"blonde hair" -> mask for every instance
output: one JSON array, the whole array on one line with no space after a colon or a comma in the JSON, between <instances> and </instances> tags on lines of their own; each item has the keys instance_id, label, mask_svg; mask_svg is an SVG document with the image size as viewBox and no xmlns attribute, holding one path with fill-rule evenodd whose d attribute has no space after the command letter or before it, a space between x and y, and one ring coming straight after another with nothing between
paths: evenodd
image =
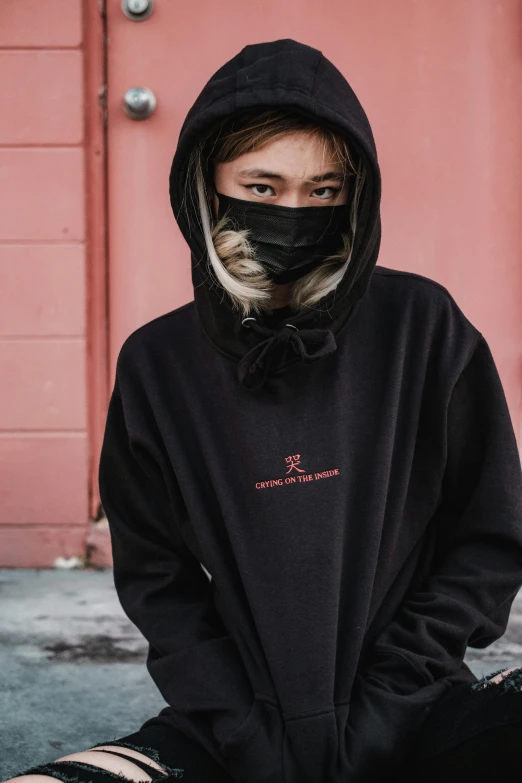
<instances>
[{"instance_id":1,"label":"blonde hair","mask_svg":"<svg viewBox=\"0 0 522 783\"><path fill-rule=\"evenodd\" d=\"M229 227L229 219L224 215L218 222L214 221L209 192L213 186L213 167L215 163L231 161L246 153L260 148L268 142L283 135L304 131L312 144L322 144L322 153L342 165L345 179L352 176L354 180L349 196L350 233L343 234L343 247L340 252L327 258L316 268L292 284L289 296L289 303L292 309L311 308L337 286L343 277L350 262L357 223L358 205L365 178L365 171L361 157L355 162L345 137L293 113L276 109L251 110L223 119L196 142L189 157L186 186L202 230L211 267L218 281L231 299L234 309L240 310L244 316L272 309L273 281L269 279L263 266L255 257L255 250L248 239L249 230L234 230Z\"/></svg>"}]
</instances>

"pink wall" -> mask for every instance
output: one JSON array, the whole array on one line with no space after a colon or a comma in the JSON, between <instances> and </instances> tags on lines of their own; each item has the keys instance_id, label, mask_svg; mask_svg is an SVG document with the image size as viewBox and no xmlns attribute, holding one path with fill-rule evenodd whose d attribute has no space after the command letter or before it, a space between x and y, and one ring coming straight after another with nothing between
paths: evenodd
<instances>
[{"instance_id":1,"label":"pink wall","mask_svg":"<svg viewBox=\"0 0 522 783\"><path fill-rule=\"evenodd\" d=\"M84 141L84 70L82 0L15 0L2 9L0 31L0 201L0 360L3 382L0 386L0 566L34 567L51 566L57 556L83 555L88 521L88 465L86 358L86 193Z\"/></svg>"}]
</instances>

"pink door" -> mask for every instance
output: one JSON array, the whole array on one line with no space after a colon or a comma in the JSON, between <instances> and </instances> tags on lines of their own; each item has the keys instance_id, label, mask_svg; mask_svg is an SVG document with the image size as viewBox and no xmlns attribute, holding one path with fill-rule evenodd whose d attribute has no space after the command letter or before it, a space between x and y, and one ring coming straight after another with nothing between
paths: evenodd
<instances>
[{"instance_id":1,"label":"pink door","mask_svg":"<svg viewBox=\"0 0 522 783\"><path fill-rule=\"evenodd\" d=\"M520 427L520 365L522 322L522 235L518 227L522 213L522 111L519 0L441 0L435 4L416 0L322 0L314 3L303 0L222 0L198 0L194 3L155 0L151 16L135 22L123 13L120 0L108 0L108 109L110 314L111 378L119 348L127 335L138 326L193 299L189 252L172 215L168 195L168 174L181 123L205 82L216 69L248 43L290 37L318 48L343 71L368 113L376 140L383 180L383 237L378 264L425 274L446 286L469 318L487 337L502 375L517 435ZM130 88L149 88L156 98L156 109L147 120L132 120L122 108L123 97ZM143 8L147 0L129 0L130 7Z\"/></svg>"}]
</instances>

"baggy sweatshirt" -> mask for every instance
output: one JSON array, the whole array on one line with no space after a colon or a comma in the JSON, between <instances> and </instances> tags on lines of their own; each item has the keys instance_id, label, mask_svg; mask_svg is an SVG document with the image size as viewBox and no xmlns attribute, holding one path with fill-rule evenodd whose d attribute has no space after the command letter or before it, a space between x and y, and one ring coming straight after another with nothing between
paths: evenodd
<instances>
[{"instance_id":1,"label":"baggy sweatshirt","mask_svg":"<svg viewBox=\"0 0 522 783\"><path fill-rule=\"evenodd\" d=\"M168 705L150 722L164 722L197 740L236 781L247 783L369 783L388 777L414 750L417 735L434 704L454 685L477 680L463 660L467 647L485 648L504 634L513 600L522 583L522 475L516 440L502 384L487 341L444 286L425 276L376 265L380 242L380 172L370 122L345 77L320 51L290 39L247 45L212 76L185 117L170 172L170 198L176 220L190 250L194 299L132 331L120 348L99 463L99 489L111 536L115 587L123 609L148 642L147 670ZM188 156L199 134L221 118L249 107L285 107L346 136L364 161L366 176L350 264L337 288L312 308L292 313L289 307L245 322L210 271L201 226L191 198L184 198Z\"/></svg>"}]
</instances>

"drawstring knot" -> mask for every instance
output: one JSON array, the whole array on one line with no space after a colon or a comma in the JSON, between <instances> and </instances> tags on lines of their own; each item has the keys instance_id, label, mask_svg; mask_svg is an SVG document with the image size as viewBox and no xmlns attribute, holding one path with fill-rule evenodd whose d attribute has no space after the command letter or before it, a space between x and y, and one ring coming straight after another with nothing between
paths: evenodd
<instances>
[{"instance_id":1,"label":"drawstring knot","mask_svg":"<svg viewBox=\"0 0 522 783\"><path fill-rule=\"evenodd\" d=\"M243 326L253 329L256 333L265 338L246 353L238 364L238 380L247 390L252 391L259 388L265 381L270 369L274 363L274 357L279 354L280 358L276 368L281 367L289 348L299 355L302 361L310 362L332 353L338 348L333 332L328 329L299 329L291 324L286 324L277 330L273 330L260 324L252 316L242 319Z\"/></svg>"}]
</instances>

